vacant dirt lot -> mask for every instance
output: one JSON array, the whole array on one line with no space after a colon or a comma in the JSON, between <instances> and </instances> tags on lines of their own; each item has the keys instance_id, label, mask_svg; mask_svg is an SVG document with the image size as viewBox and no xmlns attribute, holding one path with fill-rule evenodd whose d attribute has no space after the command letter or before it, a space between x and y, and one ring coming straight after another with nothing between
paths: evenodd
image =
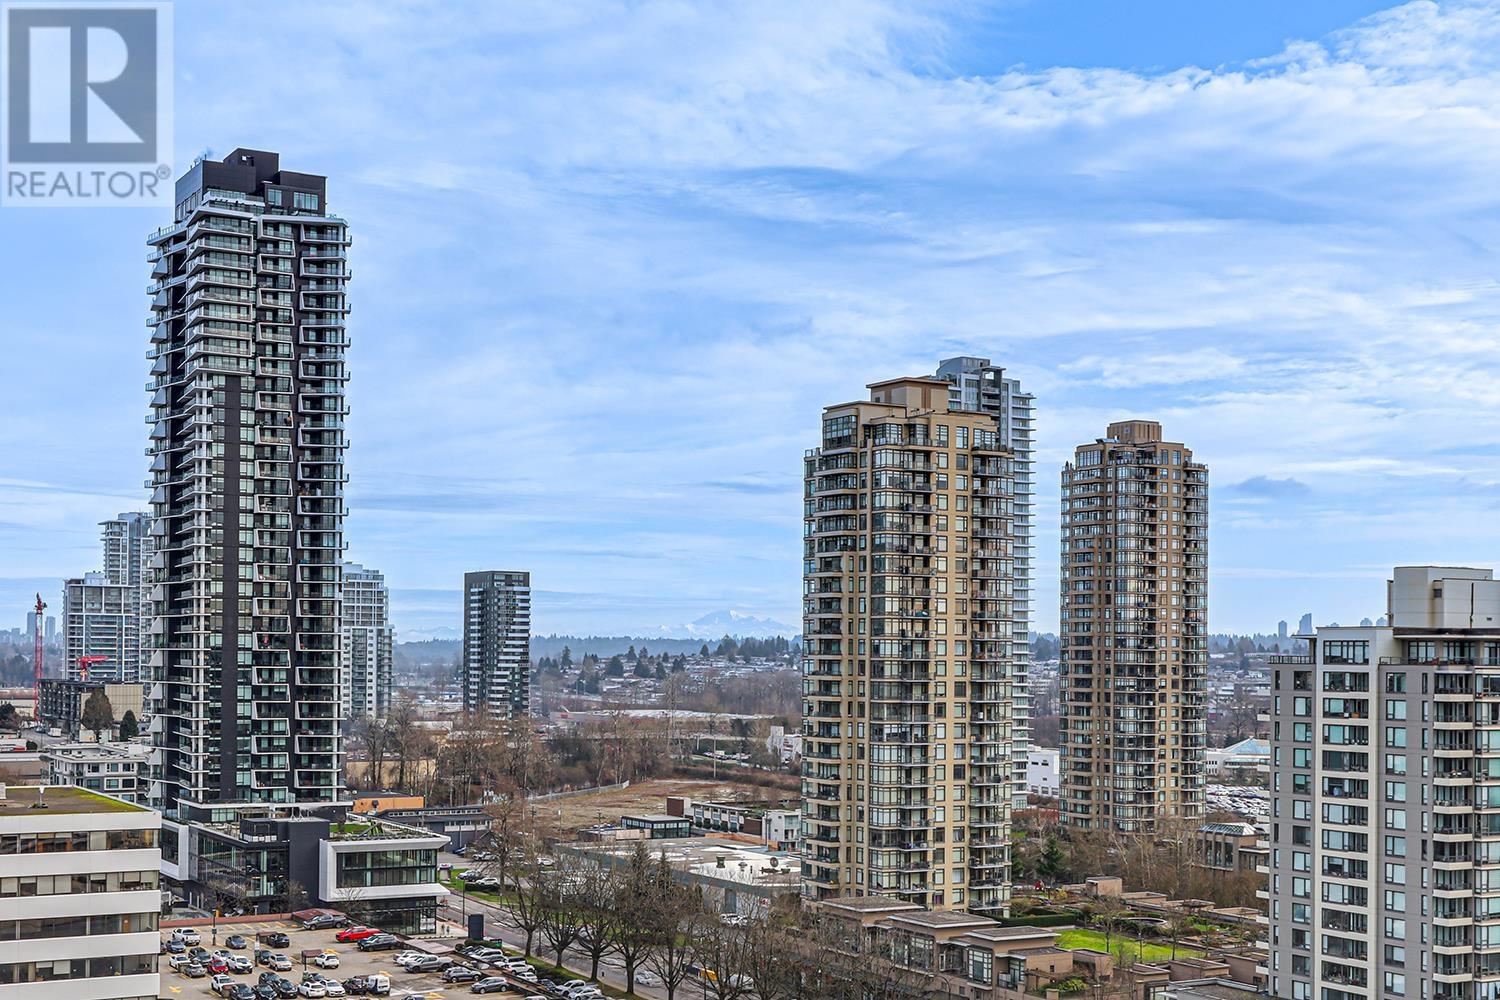
<instances>
[{"instance_id":1,"label":"vacant dirt lot","mask_svg":"<svg viewBox=\"0 0 1500 1000\"><path fill-rule=\"evenodd\" d=\"M664 813L666 796L683 795L696 799L722 801L766 799L778 796L776 791L727 781L707 781L672 779L650 779L633 784L630 788L590 793L536 803L536 814L546 836L557 836L599 823L616 822L623 813Z\"/></svg>"}]
</instances>

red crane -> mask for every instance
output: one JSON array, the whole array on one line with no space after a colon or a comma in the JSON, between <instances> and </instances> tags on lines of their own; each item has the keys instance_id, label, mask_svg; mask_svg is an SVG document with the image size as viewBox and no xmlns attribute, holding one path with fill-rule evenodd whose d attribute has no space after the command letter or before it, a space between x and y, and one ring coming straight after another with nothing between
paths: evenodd
<instances>
[{"instance_id":1,"label":"red crane","mask_svg":"<svg viewBox=\"0 0 1500 1000\"><path fill-rule=\"evenodd\" d=\"M37 592L35 608L34 635L35 640L34 653L34 720L39 724L41 720L40 705L40 683L43 676L44 654L43 640L44 612L47 606Z\"/></svg>"},{"instance_id":2,"label":"red crane","mask_svg":"<svg viewBox=\"0 0 1500 1000\"><path fill-rule=\"evenodd\" d=\"M108 662L112 657L104 655L83 655L76 658L80 680L87 681L90 667L96 664Z\"/></svg>"}]
</instances>

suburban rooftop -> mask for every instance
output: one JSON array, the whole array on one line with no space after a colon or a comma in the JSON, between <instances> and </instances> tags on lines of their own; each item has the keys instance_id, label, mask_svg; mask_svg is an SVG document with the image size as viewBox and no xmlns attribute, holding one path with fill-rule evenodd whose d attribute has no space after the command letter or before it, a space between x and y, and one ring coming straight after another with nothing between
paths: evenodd
<instances>
[{"instance_id":1,"label":"suburban rooftop","mask_svg":"<svg viewBox=\"0 0 1500 1000\"><path fill-rule=\"evenodd\" d=\"M123 812L147 812L147 808L74 786L11 786L4 786L4 795L0 799L0 817L41 814L73 814Z\"/></svg>"}]
</instances>

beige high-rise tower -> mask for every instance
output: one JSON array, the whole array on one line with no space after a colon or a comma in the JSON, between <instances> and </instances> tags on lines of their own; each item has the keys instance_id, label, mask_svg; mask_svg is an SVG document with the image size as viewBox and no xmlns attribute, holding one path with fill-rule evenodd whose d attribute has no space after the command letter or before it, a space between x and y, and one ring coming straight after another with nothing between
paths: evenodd
<instances>
[{"instance_id":1,"label":"beige high-rise tower","mask_svg":"<svg viewBox=\"0 0 1500 1000\"><path fill-rule=\"evenodd\" d=\"M1160 423L1133 419L1110 424L1105 437L1079 447L1062 472L1060 649L1062 821L1077 829L1149 834L1170 818L1194 819L1203 816L1206 742L1207 470L1183 444L1164 441Z\"/></svg>"},{"instance_id":2,"label":"beige high-rise tower","mask_svg":"<svg viewBox=\"0 0 1500 1000\"><path fill-rule=\"evenodd\" d=\"M826 407L820 445L805 457L804 655L803 894L815 898L870 894L892 896L934 908L1004 914L1009 904L1014 648L1013 614L1015 458L989 413L949 410L949 382L931 378L901 378L870 385L870 400Z\"/></svg>"}]
</instances>

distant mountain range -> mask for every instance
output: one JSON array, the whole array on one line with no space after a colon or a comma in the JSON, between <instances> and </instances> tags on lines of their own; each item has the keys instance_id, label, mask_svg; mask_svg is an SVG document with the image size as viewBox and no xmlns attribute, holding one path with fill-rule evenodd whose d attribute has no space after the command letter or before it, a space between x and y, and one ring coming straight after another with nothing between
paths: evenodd
<instances>
[{"instance_id":1,"label":"distant mountain range","mask_svg":"<svg viewBox=\"0 0 1500 1000\"><path fill-rule=\"evenodd\" d=\"M689 623L677 625L659 625L627 630L632 639L673 639L716 640L726 635L737 638L782 636L790 638L799 634L800 628L778 621L759 617L729 609L710 612ZM398 639L403 642L435 640L462 640L462 629L457 626L439 626L427 628L398 628Z\"/></svg>"},{"instance_id":2,"label":"distant mountain range","mask_svg":"<svg viewBox=\"0 0 1500 1000\"><path fill-rule=\"evenodd\" d=\"M704 615L690 623L674 626L660 625L646 634L664 638L719 638L729 634L735 638L780 636L791 637L797 635L801 629L775 620L762 618L732 610L719 610Z\"/></svg>"}]
</instances>

